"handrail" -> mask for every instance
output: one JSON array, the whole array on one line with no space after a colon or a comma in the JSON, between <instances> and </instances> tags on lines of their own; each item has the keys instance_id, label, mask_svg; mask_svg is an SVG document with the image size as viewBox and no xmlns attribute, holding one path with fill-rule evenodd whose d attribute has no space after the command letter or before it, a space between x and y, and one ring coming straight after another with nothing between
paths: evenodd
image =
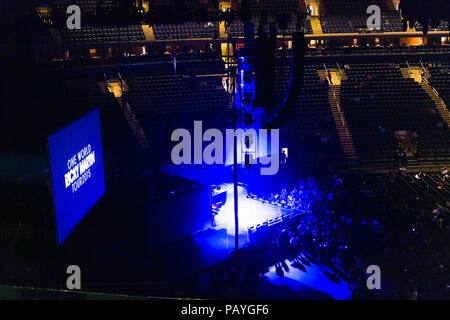
<instances>
[{"instance_id":1,"label":"handrail","mask_svg":"<svg viewBox=\"0 0 450 320\"><path fill-rule=\"evenodd\" d=\"M405 60L408 68L408 71L410 71L410 66L407 60Z\"/></svg>"},{"instance_id":2,"label":"handrail","mask_svg":"<svg viewBox=\"0 0 450 320\"><path fill-rule=\"evenodd\" d=\"M442 100L442 99L439 95L439 93L434 87L430 85L430 87L431 87L433 91L436 95L438 97ZM442 104L443 102L445 106L445 102L442 101Z\"/></svg>"},{"instance_id":3,"label":"handrail","mask_svg":"<svg viewBox=\"0 0 450 320\"><path fill-rule=\"evenodd\" d=\"M431 89L438 98L442 100L441 101L444 105L445 107L446 105L445 103L440 96L438 91L433 87L425 77L422 78L422 79Z\"/></svg>"},{"instance_id":4,"label":"handrail","mask_svg":"<svg viewBox=\"0 0 450 320\"><path fill-rule=\"evenodd\" d=\"M423 71L425 72L426 70L421 60L419 58L419 61Z\"/></svg>"},{"instance_id":5,"label":"handrail","mask_svg":"<svg viewBox=\"0 0 450 320\"><path fill-rule=\"evenodd\" d=\"M325 73L326 78L330 83L331 84L332 84L331 75L330 77L328 76L329 72L327 68L325 63L323 63L324 69L325 67L325 71L326 75Z\"/></svg>"},{"instance_id":6,"label":"handrail","mask_svg":"<svg viewBox=\"0 0 450 320\"><path fill-rule=\"evenodd\" d=\"M107 87L109 85L109 81L106 75L106 73L102 74L104 75L104 81Z\"/></svg>"},{"instance_id":7,"label":"handrail","mask_svg":"<svg viewBox=\"0 0 450 320\"><path fill-rule=\"evenodd\" d=\"M342 73L342 70L338 62L336 62L336 64L339 70L340 74Z\"/></svg>"},{"instance_id":8,"label":"handrail","mask_svg":"<svg viewBox=\"0 0 450 320\"><path fill-rule=\"evenodd\" d=\"M424 82L429 86L436 95L436 96L440 98L438 91L433 87L425 77L423 77L422 80Z\"/></svg>"}]
</instances>

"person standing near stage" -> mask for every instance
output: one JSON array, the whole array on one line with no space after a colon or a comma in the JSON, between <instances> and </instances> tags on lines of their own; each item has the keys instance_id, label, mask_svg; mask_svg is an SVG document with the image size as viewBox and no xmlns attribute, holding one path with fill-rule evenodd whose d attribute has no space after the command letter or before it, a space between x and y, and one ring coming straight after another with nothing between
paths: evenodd
<instances>
[{"instance_id":1,"label":"person standing near stage","mask_svg":"<svg viewBox=\"0 0 450 320\"><path fill-rule=\"evenodd\" d=\"M404 150L402 152L401 160L403 169L404 168L408 167L407 166L408 158L407 152L408 151Z\"/></svg>"},{"instance_id":2,"label":"person standing near stage","mask_svg":"<svg viewBox=\"0 0 450 320\"><path fill-rule=\"evenodd\" d=\"M281 164L285 164L287 160L287 157L285 149L284 151L283 149L281 154L280 155L281 160L280 158L280 160Z\"/></svg>"}]
</instances>

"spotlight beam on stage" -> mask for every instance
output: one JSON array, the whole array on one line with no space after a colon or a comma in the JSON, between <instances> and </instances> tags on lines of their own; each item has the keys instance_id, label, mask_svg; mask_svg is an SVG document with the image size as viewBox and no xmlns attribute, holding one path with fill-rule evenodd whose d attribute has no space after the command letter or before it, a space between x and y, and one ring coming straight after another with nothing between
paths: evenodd
<instances>
[{"instance_id":1,"label":"spotlight beam on stage","mask_svg":"<svg viewBox=\"0 0 450 320\"><path fill-rule=\"evenodd\" d=\"M233 162L234 168L233 168L234 208L235 232L235 257L238 258L239 240L239 231L238 208L238 197L237 164L237 137L238 136L234 135L233 152ZM235 133L237 128L237 109L235 97L236 84L237 80L237 71L236 66L232 66L228 65L228 84L231 89L232 109L232 125ZM227 43L228 60L230 56L229 49L232 43L231 30L229 31Z\"/></svg>"},{"instance_id":2,"label":"spotlight beam on stage","mask_svg":"<svg viewBox=\"0 0 450 320\"><path fill-rule=\"evenodd\" d=\"M235 254L238 258L239 240L239 233L238 210L238 195L237 182L238 184L237 177L237 137L238 136L234 135L233 159L234 165L233 173L234 177L234 200L235 222ZM237 122L237 111L235 98L233 96L233 126L234 132L236 132ZM234 71L234 72L236 76L236 71Z\"/></svg>"}]
</instances>

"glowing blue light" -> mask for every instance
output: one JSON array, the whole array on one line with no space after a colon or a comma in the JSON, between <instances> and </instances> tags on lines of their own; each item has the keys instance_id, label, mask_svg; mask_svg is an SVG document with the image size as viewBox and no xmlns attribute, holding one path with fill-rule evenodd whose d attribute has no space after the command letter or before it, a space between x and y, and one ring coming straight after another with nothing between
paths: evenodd
<instances>
[{"instance_id":1,"label":"glowing blue light","mask_svg":"<svg viewBox=\"0 0 450 320\"><path fill-rule=\"evenodd\" d=\"M242 187L238 186L239 223L239 234L246 233L248 228L263 223L269 219L273 219L282 215L280 208L270 205L264 204L257 200L251 198L247 198L246 190ZM220 210L215 219L218 227L227 229L227 234L234 234L234 200L233 184L225 184L221 186L223 190L227 191L227 199L225 205Z\"/></svg>"}]
</instances>

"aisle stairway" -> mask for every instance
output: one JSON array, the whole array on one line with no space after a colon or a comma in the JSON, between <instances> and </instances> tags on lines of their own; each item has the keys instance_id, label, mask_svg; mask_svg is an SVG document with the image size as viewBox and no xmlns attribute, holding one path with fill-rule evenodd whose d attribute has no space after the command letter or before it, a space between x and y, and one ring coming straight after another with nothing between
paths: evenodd
<instances>
[{"instance_id":1,"label":"aisle stairway","mask_svg":"<svg viewBox=\"0 0 450 320\"><path fill-rule=\"evenodd\" d=\"M409 78L411 77L409 72L408 68L400 68L401 73L404 79L405 78Z\"/></svg>"},{"instance_id":2,"label":"aisle stairway","mask_svg":"<svg viewBox=\"0 0 450 320\"><path fill-rule=\"evenodd\" d=\"M142 25L142 27L145 37L146 41L152 41L156 40L155 33L154 35L153 27L148 25Z\"/></svg>"},{"instance_id":3,"label":"aisle stairway","mask_svg":"<svg viewBox=\"0 0 450 320\"><path fill-rule=\"evenodd\" d=\"M102 92L106 93L109 92L113 93L120 106L133 134L142 150L147 152L150 148L150 144L147 138L145 133L139 123L128 102L123 99L123 94L129 91L128 85L127 81L123 80L122 85L118 87L114 85L107 85L106 81L99 82L99 86Z\"/></svg>"},{"instance_id":4,"label":"aisle stairway","mask_svg":"<svg viewBox=\"0 0 450 320\"><path fill-rule=\"evenodd\" d=\"M228 37L228 32L226 31L225 22L226 21L220 21L219 26L219 35L220 39L227 39Z\"/></svg>"},{"instance_id":5,"label":"aisle stairway","mask_svg":"<svg viewBox=\"0 0 450 320\"><path fill-rule=\"evenodd\" d=\"M341 80L347 80L348 77L343 69L337 69L329 70L333 79L335 79L336 84L331 83L326 70L317 70L320 79L329 82L328 98L331 111L338 133L342 148L347 159L352 163L356 162L357 158L356 150L352 135L345 118L345 115L342 106L340 97L341 87Z\"/></svg>"},{"instance_id":6,"label":"aisle stairway","mask_svg":"<svg viewBox=\"0 0 450 320\"><path fill-rule=\"evenodd\" d=\"M433 101L441 117L449 128L450 128L450 112L444 101L439 97L438 93L433 87L429 85L428 81L423 81L420 85L422 88L428 95Z\"/></svg>"},{"instance_id":7,"label":"aisle stairway","mask_svg":"<svg viewBox=\"0 0 450 320\"><path fill-rule=\"evenodd\" d=\"M323 33L321 24L320 19L319 17L315 16L314 17L310 17L311 26L313 31L313 34L321 34Z\"/></svg>"},{"instance_id":8,"label":"aisle stairway","mask_svg":"<svg viewBox=\"0 0 450 320\"><path fill-rule=\"evenodd\" d=\"M355 145L350 131L346 122L344 113L341 106L340 93L341 89L340 85L330 85L329 89L328 96L330 107L338 133L339 137L344 153L348 160L354 161L357 159Z\"/></svg>"},{"instance_id":9,"label":"aisle stairway","mask_svg":"<svg viewBox=\"0 0 450 320\"><path fill-rule=\"evenodd\" d=\"M415 70L411 71L407 68L400 68L403 78L413 78L417 82L433 101L441 117L450 129L450 112L445 103L439 96L438 92L429 83L427 79L431 76L428 70L426 68L423 73L423 77L417 76L417 72L414 73Z\"/></svg>"},{"instance_id":10,"label":"aisle stairway","mask_svg":"<svg viewBox=\"0 0 450 320\"><path fill-rule=\"evenodd\" d=\"M150 144L148 139L147 138L145 133L140 125L138 120L137 120L135 115L131 109L127 101L122 101L122 98L118 98L118 100L122 107L123 112L132 131L138 142L140 146L143 151L148 151L150 148Z\"/></svg>"}]
</instances>

